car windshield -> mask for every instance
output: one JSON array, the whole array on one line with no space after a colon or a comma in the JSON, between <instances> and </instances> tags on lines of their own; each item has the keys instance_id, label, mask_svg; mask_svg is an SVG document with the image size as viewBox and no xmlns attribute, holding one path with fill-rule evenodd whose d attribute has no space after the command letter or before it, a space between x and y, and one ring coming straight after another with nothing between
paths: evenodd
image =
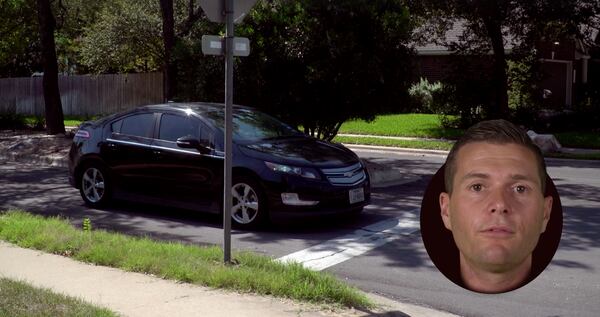
<instances>
[{"instance_id":1,"label":"car windshield","mask_svg":"<svg viewBox=\"0 0 600 317\"><path fill-rule=\"evenodd\" d=\"M273 139L299 136L303 135L303 133L269 115L258 111L247 109L242 109L238 108L233 111L233 138L235 141L252 142L268 139ZM203 113L205 117L213 122L219 129L224 130L224 111L217 110Z\"/></svg>"}]
</instances>

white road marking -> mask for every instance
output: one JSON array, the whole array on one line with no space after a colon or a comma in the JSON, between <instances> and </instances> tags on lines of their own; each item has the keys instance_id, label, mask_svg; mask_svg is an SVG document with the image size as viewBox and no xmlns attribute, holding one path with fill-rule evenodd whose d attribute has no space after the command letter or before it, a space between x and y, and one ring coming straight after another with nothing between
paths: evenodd
<instances>
[{"instance_id":1,"label":"white road marking","mask_svg":"<svg viewBox=\"0 0 600 317\"><path fill-rule=\"evenodd\" d=\"M283 262L295 262L300 263L305 267L318 271L322 270L345 261L388 243L401 237L408 235L419 230L420 227L419 216L420 209L413 210L415 211L408 212L406 216L384 220L357 230L350 234L334 239L326 241L322 243L300 251L282 257L277 260Z\"/></svg>"}]
</instances>

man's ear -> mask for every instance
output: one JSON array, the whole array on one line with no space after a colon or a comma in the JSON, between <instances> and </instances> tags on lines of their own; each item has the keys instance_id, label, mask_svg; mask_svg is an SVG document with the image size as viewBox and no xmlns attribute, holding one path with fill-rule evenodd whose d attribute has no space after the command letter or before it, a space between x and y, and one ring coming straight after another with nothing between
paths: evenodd
<instances>
[{"instance_id":1,"label":"man's ear","mask_svg":"<svg viewBox=\"0 0 600 317\"><path fill-rule=\"evenodd\" d=\"M452 230L451 226L451 222L449 213L450 195L445 192L441 192L439 198L439 203L441 212L441 216L442 220L443 221L445 226L448 230Z\"/></svg>"},{"instance_id":2,"label":"man's ear","mask_svg":"<svg viewBox=\"0 0 600 317\"><path fill-rule=\"evenodd\" d=\"M551 196L546 196L548 197L544 197L544 204L543 209L544 207L543 213L544 219L543 217L542 229L540 234L545 232L548 223L550 218L552 207L553 201L553 197Z\"/></svg>"}]
</instances>

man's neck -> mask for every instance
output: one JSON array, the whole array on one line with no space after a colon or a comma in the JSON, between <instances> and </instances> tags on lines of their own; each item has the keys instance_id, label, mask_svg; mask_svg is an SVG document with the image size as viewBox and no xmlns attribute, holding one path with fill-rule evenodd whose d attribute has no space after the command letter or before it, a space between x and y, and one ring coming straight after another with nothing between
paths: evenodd
<instances>
[{"instance_id":1,"label":"man's neck","mask_svg":"<svg viewBox=\"0 0 600 317\"><path fill-rule=\"evenodd\" d=\"M528 277L532 266L532 259L531 255L524 261L516 267L504 272L495 272L482 269L471 264L460 254L460 267L462 280L467 288L474 291L485 293L500 293L514 289L520 286Z\"/></svg>"}]
</instances>

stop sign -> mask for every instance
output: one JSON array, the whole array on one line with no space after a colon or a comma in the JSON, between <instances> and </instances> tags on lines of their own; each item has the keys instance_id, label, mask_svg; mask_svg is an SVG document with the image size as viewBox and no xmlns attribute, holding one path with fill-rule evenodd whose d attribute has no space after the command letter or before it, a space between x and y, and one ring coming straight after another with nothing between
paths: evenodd
<instances>
[{"instance_id":1,"label":"stop sign","mask_svg":"<svg viewBox=\"0 0 600 317\"><path fill-rule=\"evenodd\" d=\"M225 0L200 0L200 5L210 21L222 23L226 22L225 21ZM257 0L233 0L233 5L234 9L233 16L234 23L238 23L241 22L247 13L252 7L255 4Z\"/></svg>"}]
</instances>

